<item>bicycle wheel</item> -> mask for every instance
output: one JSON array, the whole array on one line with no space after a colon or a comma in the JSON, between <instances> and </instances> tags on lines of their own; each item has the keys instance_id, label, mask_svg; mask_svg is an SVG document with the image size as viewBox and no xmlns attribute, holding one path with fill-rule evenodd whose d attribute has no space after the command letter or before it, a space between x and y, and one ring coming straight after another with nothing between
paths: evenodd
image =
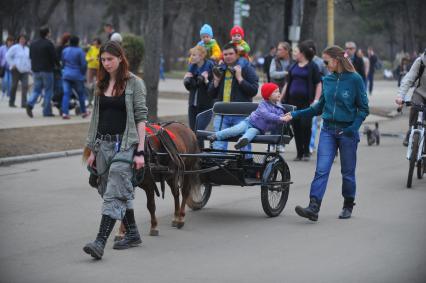
<instances>
[{"instance_id":1,"label":"bicycle wheel","mask_svg":"<svg viewBox=\"0 0 426 283\"><path fill-rule=\"evenodd\" d=\"M414 133L413 135L412 144L412 148L411 155L409 159L409 169L408 173L407 184L406 183L407 188L411 188L412 184L412 180L414 171L414 168L416 164L419 147L419 133Z\"/></svg>"}]
</instances>

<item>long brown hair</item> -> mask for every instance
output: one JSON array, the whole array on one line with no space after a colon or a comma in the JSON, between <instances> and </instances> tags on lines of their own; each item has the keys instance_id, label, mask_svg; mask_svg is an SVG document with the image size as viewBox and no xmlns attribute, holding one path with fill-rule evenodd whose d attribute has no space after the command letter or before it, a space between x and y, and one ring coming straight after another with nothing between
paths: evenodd
<instances>
[{"instance_id":1,"label":"long brown hair","mask_svg":"<svg viewBox=\"0 0 426 283\"><path fill-rule=\"evenodd\" d=\"M332 58L337 60L340 66L342 67L343 71L350 72L355 72L355 69L353 65L349 59L345 57L345 51L340 47L336 45L337 46L331 46L326 48L323 52L323 53L328 55Z\"/></svg>"},{"instance_id":2,"label":"long brown hair","mask_svg":"<svg viewBox=\"0 0 426 283\"><path fill-rule=\"evenodd\" d=\"M107 52L116 57L121 58L121 62L119 64L116 75L116 79L113 91L111 96L118 96L122 95L125 89L126 83L130 76L129 73L129 64L124 51L120 44L116 42L112 41L108 41L101 46L99 54L99 60L101 63L101 55L106 52ZM107 89L109 84L110 74L104 69L102 62L99 67L97 78L97 87L98 91L95 93L98 95L102 95Z\"/></svg>"}]
</instances>

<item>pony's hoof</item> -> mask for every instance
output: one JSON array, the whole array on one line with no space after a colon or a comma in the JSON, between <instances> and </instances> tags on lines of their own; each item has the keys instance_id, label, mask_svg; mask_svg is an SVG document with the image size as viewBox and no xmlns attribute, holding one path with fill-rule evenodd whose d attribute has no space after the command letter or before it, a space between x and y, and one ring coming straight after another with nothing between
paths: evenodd
<instances>
[{"instance_id":1,"label":"pony's hoof","mask_svg":"<svg viewBox=\"0 0 426 283\"><path fill-rule=\"evenodd\" d=\"M171 224L172 227L177 227L178 225L178 221L174 220L173 220Z\"/></svg>"},{"instance_id":2,"label":"pony's hoof","mask_svg":"<svg viewBox=\"0 0 426 283\"><path fill-rule=\"evenodd\" d=\"M176 226L179 230L180 229L184 226L184 222L178 222Z\"/></svg>"},{"instance_id":3,"label":"pony's hoof","mask_svg":"<svg viewBox=\"0 0 426 283\"><path fill-rule=\"evenodd\" d=\"M158 236L159 234L159 230L153 229L151 229L150 232L150 234L148 235L153 236Z\"/></svg>"}]
</instances>

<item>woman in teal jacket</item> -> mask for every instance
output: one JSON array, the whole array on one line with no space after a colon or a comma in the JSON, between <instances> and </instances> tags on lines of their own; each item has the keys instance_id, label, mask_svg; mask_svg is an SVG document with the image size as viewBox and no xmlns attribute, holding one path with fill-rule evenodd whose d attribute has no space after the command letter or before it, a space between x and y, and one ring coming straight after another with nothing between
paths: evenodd
<instances>
[{"instance_id":1,"label":"woman in teal jacket","mask_svg":"<svg viewBox=\"0 0 426 283\"><path fill-rule=\"evenodd\" d=\"M356 167L357 147L359 140L359 129L362 123L369 113L368 101L363 80L356 72L353 65L345 56L344 50L336 45L323 50L324 62L331 74L323 78L323 90L320 100L307 109L286 113L285 121L302 117L310 117L322 114L323 124L320 136L317 157L317 166L314 178L311 185L309 206L305 208L297 206L295 210L297 214L310 220L317 221L322 199L324 195L330 171L338 148L340 153L342 180L342 194L344 198L343 210L338 217L342 219L350 218L355 201L356 186L355 171Z\"/></svg>"}]
</instances>

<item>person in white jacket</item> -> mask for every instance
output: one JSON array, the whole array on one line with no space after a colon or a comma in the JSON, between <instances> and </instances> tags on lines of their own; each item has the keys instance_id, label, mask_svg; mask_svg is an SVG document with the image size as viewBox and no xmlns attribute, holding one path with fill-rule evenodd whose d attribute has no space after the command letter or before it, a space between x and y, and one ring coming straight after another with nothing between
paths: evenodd
<instances>
[{"instance_id":1,"label":"person in white jacket","mask_svg":"<svg viewBox=\"0 0 426 283\"><path fill-rule=\"evenodd\" d=\"M426 60L426 49L425 52L418 57L414 62L411 67L409 71L402 80L398 93L397 97L395 101L398 105L402 105L409 89L414 86L415 88L412 96L411 101L416 104L426 104L426 74L425 70ZM418 113L415 109L411 108L409 118L409 130L416 121ZM410 129L403 142L403 146L408 146L408 141L410 134Z\"/></svg>"},{"instance_id":2,"label":"person in white jacket","mask_svg":"<svg viewBox=\"0 0 426 283\"><path fill-rule=\"evenodd\" d=\"M29 55L29 49L27 45L26 46L27 40L24 35L20 35L18 39L18 43L9 48L6 54L6 60L8 64L12 74L12 84L10 97L9 102L9 107L16 107L15 102L16 94L19 80L21 83L22 92L21 103L21 107L25 109L27 101L28 82L29 74L31 71L31 61Z\"/></svg>"}]
</instances>

